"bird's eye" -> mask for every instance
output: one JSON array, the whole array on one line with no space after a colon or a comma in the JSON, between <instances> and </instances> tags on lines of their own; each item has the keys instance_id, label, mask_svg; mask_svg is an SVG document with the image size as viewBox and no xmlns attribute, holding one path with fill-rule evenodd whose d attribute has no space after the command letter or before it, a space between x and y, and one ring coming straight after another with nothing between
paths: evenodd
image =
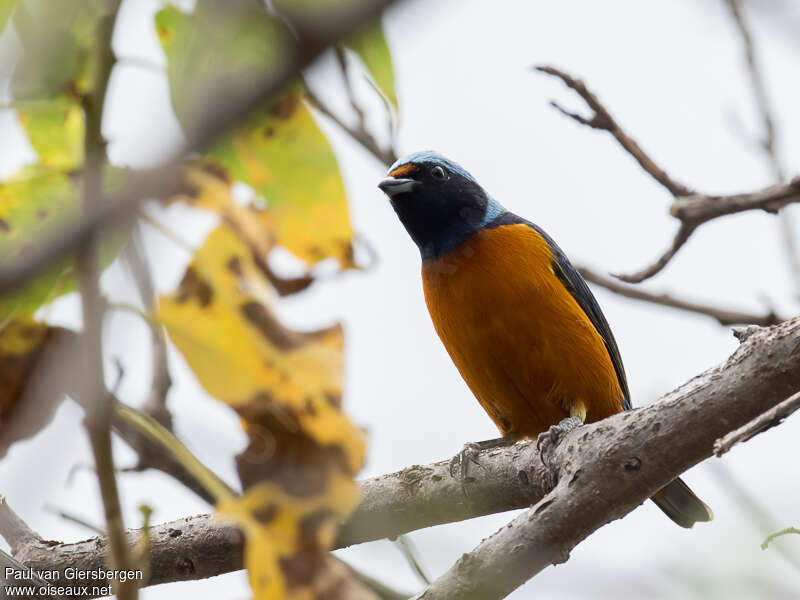
<instances>
[{"instance_id":1,"label":"bird's eye","mask_svg":"<svg viewBox=\"0 0 800 600\"><path fill-rule=\"evenodd\" d=\"M432 168L430 172L432 177L437 180L442 181L446 180L446 175L444 169L440 166L437 165Z\"/></svg>"}]
</instances>

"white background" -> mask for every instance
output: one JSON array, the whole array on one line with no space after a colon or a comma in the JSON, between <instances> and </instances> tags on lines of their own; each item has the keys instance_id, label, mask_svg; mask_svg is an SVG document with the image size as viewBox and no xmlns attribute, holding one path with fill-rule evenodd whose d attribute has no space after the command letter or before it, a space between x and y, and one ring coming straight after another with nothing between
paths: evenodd
<instances>
[{"instance_id":1,"label":"white background","mask_svg":"<svg viewBox=\"0 0 800 600\"><path fill-rule=\"evenodd\" d=\"M531 64L551 63L585 79L623 125L675 178L708 193L744 192L771 183L764 157L736 131L758 133L760 126L743 64L741 42L722 1L493 2L435 0L404 2L383 19L395 64L400 103L399 152L435 149L464 165L501 204L546 228L574 261L612 272L633 272L653 260L669 243L677 225L667 214L670 199L607 134L579 126L548 107L550 98L581 111L583 103L557 81L530 71ZM496 437L496 430L466 388L435 335L422 301L418 253L376 186L385 168L327 122L321 122L337 153L348 191L354 228L376 248L380 262L370 271L349 273L282 302L277 309L288 325L310 329L342 320L347 334L346 409L370 434L366 477L449 457L467 441ZM758 545L768 531L755 526L723 475L731 478L774 517L772 529L800 524L797 446L800 417L686 473L685 480L714 508L716 520L688 532L675 526L650 503L596 533L574 550L567 564L545 570L511 598L800 598L800 574L773 549L763 552ZM798 313L775 217L748 213L703 226L663 273L643 286L758 312L773 306L787 316ZM125 1L113 43L121 62L114 71L104 126L113 162L134 166L152 165L181 143L180 130L170 110L163 55L151 25L158 1ZM710 319L641 303L596 290L624 357L634 405L644 405L703 370L724 360L737 346L731 332ZM46 503L100 524L102 515L92 473L84 468L66 480L72 466L91 463L78 408L65 402L51 425L35 439L17 444L0 465L0 494L45 538L80 540L90 533L42 509ZM800 14L796 4L765 1L747 10L759 47L788 172L800 168L800 87L796 71L800 45L793 37ZM232 412L204 394L178 353L169 355L176 381L169 398L178 433L195 453L229 480L236 480L231 457L245 442ZM508 513L411 533L425 570L434 577L514 516ZM127 525L141 523L135 506L144 501L155 508L155 523L209 510L202 502L163 475L151 473L120 476ZM105 341L108 356L119 356L127 368L120 393L127 402L141 403L149 384L148 331L135 317L119 314L108 320ZM402 590L416 591L421 585L392 544L384 540L338 553L357 567ZM207 580L147 588L142 598L245 598L249 594L243 572ZM149 228L145 238L160 291L169 292L181 278L188 254ZM0 177L35 158L12 111L0 111ZM198 245L215 220L177 207L153 213ZM309 73L316 90L349 119L330 55ZM78 299L73 295L58 300L46 315L53 322L79 327ZM116 264L102 278L111 297L127 297L132 283ZM19 43L10 27L0 39L0 69L6 79ZM800 555L800 537L775 542ZM129 465L134 457L119 443L118 462ZM291 270L291 259L277 262Z\"/></svg>"}]
</instances>

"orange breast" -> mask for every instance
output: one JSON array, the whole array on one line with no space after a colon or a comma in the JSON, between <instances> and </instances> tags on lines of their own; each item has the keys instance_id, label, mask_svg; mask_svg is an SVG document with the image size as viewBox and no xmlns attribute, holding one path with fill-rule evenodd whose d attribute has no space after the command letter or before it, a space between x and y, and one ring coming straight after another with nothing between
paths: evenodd
<instances>
[{"instance_id":1,"label":"orange breast","mask_svg":"<svg viewBox=\"0 0 800 600\"><path fill-rule=\"evenodd\" d=\"M480 231L447 255L424 263L422 273L426 302L437 333L467 384L503 434L515 437L532 437L571 414L585 413L585 421L591 422L621 411L623 394L602 338L579 305L556 276L551 266L553 256L548 244L535 230L522 223Z\"/></svg>"}]
</instances>

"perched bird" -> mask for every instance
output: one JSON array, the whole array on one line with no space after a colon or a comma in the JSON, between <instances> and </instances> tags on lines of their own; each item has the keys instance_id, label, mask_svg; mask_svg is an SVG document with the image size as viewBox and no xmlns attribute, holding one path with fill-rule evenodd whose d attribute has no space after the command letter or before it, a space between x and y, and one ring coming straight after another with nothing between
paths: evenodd
<instances>
[{"instance_id":1,"label":"perched bird","mask_svg":"<svg viewBox=\"0 0 800 600\"><path fill-rule=\"evenodd\" d=\"M632 408L622 359L610 328L591 290L555 242L540 227L502 208L464 168L434 152L418 152L396 162L379 185L421 253L424 295L435 329L463 378L506 440L533 438L571 416L590 423ZM712 511L678 478L657 493L652 499L674 522L683 527L712 519Z\"/></svg>"}]
</instances>

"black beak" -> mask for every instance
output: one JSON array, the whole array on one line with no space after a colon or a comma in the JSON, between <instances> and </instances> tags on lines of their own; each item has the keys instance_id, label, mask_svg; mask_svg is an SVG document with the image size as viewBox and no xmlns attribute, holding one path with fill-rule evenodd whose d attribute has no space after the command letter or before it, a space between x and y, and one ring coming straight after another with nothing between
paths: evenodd
<instances>
[{"instance_id":1,"label":"black beak","mask_svg":"<svg viewBox=\"0 0 800 600\"><path fill-rule=\"evenodd\" d=\"M397 178L389 177L382 180L377 186L390 198L402 193L410 192L419 187L421 183L413 179L407 178Z\"/></svg>"}]
</instances>

